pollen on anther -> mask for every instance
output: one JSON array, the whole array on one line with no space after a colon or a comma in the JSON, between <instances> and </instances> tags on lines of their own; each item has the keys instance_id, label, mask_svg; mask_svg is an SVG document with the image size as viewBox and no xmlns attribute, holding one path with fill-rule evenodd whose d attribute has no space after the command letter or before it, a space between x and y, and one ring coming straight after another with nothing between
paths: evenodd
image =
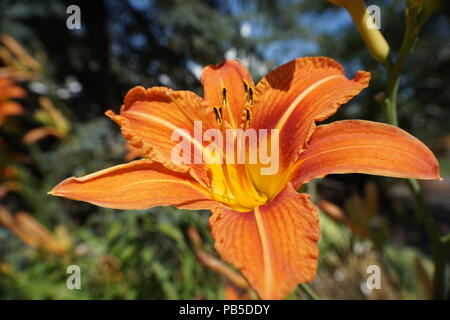
<instances>
[{"instance_id":1,"label":"pollen on anther","mask_svg":"<svg viewBox=\"0 0 450 320\"><path fill-rule=\"evenodd\" d=\"M226 106L227 104L227 90L228 89L224 88L222 90L222 102L223 106Z\"/></svg>"},{"instance_id":2,"label":"pollen on anther","mask_svg":"<svg viewBox=\"0 0 450 320\"><path fill-rule=\"evenodd\" d=\"M216 117L216 121L220 123L221 123L222 119L222 107L214 106L213 109Z\"/></svg>"}]
</instances>

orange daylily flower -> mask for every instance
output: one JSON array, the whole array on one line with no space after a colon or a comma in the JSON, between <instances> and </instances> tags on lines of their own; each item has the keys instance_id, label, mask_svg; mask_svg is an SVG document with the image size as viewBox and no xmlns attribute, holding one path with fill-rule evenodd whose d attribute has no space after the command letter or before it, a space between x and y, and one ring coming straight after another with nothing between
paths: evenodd
<instances>
[{"instance_id":1,"label":"orange daylily flower","mask_svg":"<svg viewBox=\"0 0 450 320\"><path fill-rule=\"evenodd\" d=\"M11 214L8 210L0 205L0 227L2 225L8 229L26 244L34 248L39 248L57 255L63 255L66 250L63 245L50 231L31 215L25 212L19 212L15 214Z\"/></svg>"},{"instance_id":2,"label":"orange daylily flower","mask_svg":"<svg viewBox=\"0 0 450 320\"><path fill-rule=\"evenodd\" d=\"M5 118L9 116L19 115L24 112L23 107L19 104L9 99L14 98L23 98L26 94L24 90L20 87L16 85L11 77L1 77L0 80L0 126L2 125Z\"/></svg>"},{"instance_id":3,"label":"orange daylily flower","mask_svg":"<svg viewBox=\"0 0 450 320\"><path fill-rule=\"evenodd\" d=\"M238 61L224 61L221 65L205 67L201 80L204 87L204 99L189 91L176 91L163 87L150 88L136 87L130 90L126 96L119 116L110 110L106 114L120 125L123 135L133 147L140 149L145 158L97 172L80 178L68 178L56 186L49 194L87 202L104 207L124 209L147 209L152 207L170 205L185 209L211 209L210 225L216 249L223 259L237 267L263 299L279 299L285 297L298 283L311 281L316 275L318 253L319 225L318 215L307 194L297 193L296 189L314 178L333 173L363 173L399 177L412 177L422 179L439 179L439 165L432 152L418 140L404 131L390 125L360 120L337 121L331 124L316 126L315 122L324 120L335 113L341 104L345 103L367 86L371 75L360 70L352 80L347 78L341 65L332 59L321 57L307 57L294 60L272 71L255 86L248 71ZM279 130L279 171L271 175L262 175L260 170L265 164L199 163L195 161L179 164L172 161L171 153L177 142L170 138L177 127L186 130L185 138L196 148L204 151L205 145L194 138L194 122L201 119L202 129L246 128ZM257 148L265 147L260 141Z\"/></svg>"}]
</instances>

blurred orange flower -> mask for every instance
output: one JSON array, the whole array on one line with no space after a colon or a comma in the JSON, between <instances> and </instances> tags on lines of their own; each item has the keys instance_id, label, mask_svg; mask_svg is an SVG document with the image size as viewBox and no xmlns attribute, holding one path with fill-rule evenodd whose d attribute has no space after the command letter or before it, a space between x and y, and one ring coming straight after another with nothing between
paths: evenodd
<instances>
[{"instance_id":1,"label":"blurred orange flower","mask_svg":"<svg viewBox=\"0 0 450 320\"><path fill-rule=\"evenodd\" d=\"M418 140L399 128L384 124L360 120L346 120L316 127L315 121L322 121L334 114L338 108L367 86L371 75L360 70L352 80L347 78L341 65L332 59L321 57L308 57L294 60L272 71L255 86L246 68L237 61L226 61L219 65L206 67L201 78L204 89L204 99L189 91L176 91L163 87L146 88L134 87L126 96L119 116L110 110L106 114L120 125L123 135L133 147L138 148L148 158L120 165L79 178L68 178L51 190L50 194L87 202L104 207L127 209L146 209L151 207L172 205L184 209L211 209L210 225L216 248L221 257L238 268L263 299L279 299L285 297L298 283L312 280L316 274L318 253L319 225L317 213L307 194L295 192L300 186L315 178L332 173L361 173L425 179L439 179L439 165L432 152ZM197 163L191 153L191 162L179 164L172 161L171 155L178 142L171 139L175 129L182 128L188 141L203 154L209 155L204 144L195 139L195 122L201 119L201 128L221 130L243 128L279 130L279 170L273 175L263 175L260 169L266 167L261 161L255 164L230 164L222 153L221 164ZM238 140L234 138L231 150L239 151ZM261 140L256 148L268 147Z\"/></svg>"},{"instance_id":2,"label":"blurred orange flower","mask_svg":"<svg viewBox=\"0 0 450 320\"><path fill-rule=\"evenodd\" d=\"M2 225L9 229L12 233L30 247L42 249L57 255L61 255L65 253L65 247L51 234L49 230L38 221L26 212L19 212L13 215L5 208L0 206L0 225Z\"/></svg>"},{"instance_id":3,"label":"blurred orange flower","mask_svg":"<svg viewBox=\"0 0 450 320\"><path fill-rule=\"evenodd\" d=\"M24 111L23 107L16 102L10 100L13 98L23 98L26 94L24 90L20 87L16 85L11 77L1 77L0 80L0 127L3 123L5 118L9 116L19 115L23 113Z\"/></svg>"},{"instance_id":4,"label":"blurred orange flower","mask_svg":"<svg viewBox=\"0 0 450 320\"><path fill-rule=\"evenodd\" d=\"M353 232L355 234L363 238L369 238L369 232L356 223L348 217L340 207L326 200L320 200L318 204L321 209L325 213L334 220L343 224L350 228Z\"/></svg>"}]
</instances>

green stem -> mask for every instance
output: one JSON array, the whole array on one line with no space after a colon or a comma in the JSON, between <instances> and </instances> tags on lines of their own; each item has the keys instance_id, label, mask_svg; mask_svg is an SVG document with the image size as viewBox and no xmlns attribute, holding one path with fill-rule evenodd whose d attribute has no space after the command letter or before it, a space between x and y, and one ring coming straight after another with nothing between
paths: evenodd
<instances>
[{"instance_id":1,"label":"green stem","mask_svg":"<svg viewBox=\"0 0 450 320\"><path fill-rule=\"evenodd\" d=\"M397 98L398 94L399 84L401 73L407 57L410 53L417 39L417 35L416 35L407 28L405 32L405 36L402 43L399 54L394 64L389 64L386 66L388 73L387 83L386 90L386 97L384 107L384 111L385 117L387 122L394 126L398 126L397 107Z\"/></svg>"},{"instance_id":2,"label":"green stem","mask_svg":"<svg viewBox=\"0 0 450 320\"><path fill-rule=\"evenodd\" d=\"M414 196L416 203L416 216L418 220L424 227L431 241L432 247L432 256L434 264L433 287L433 299L445 299L448 290L447 285L448 270L447 265L447 259L448 255L446 245L439 235L438 229L434 221L427 211L425 206L422 192L418 181L414 179L408 179L408 184ZM407 25L404 38L397 58L394 63L386 66L388 73L386 91L386 97L384 101L383 109L386 121L391 125L398 126L397 105L397 99L401 72L407 57L410 54L417 39L419 29L412 29Z\"/></svg>"},{"instance_id":3,"label":"green stem","mask_svg":"<svg viewBox=\"0 0 450 320\"><path fill-rule=\"evenodd\" d=\"M433 290L433 299L445 299L448 291L447 279L448 275L447 258L448 257L447 246L445 242L445 238L440 238L438 229L434 221L426 211L423 195L421 191L419 183L414 179L408 179L408 184L415 197L417 207L416 210L416 216L419 221L424 227L431 241L432 247L432 256L434 263Z\"/></svg>"},{"instance_id":4,"label":"green stem","mask_svg":"<svg viewBox=\"0 0 450 320\"><path fill-rule=\"evenodd\" d=\"M440 246L436 246L436 250L433 259L435 264L434 268L433 287L433 298L442 300L447 299L448 291L449 290L448 285L449 268L448 267L448 254L446 246L438 245Z\"/></svg>"},{"instance_id":5,"label":"green stem","mask_svg":"<svg viewBox=\"0 0 450 320\"><path fill-rule=\"evenodd\" d=\"M300 287L311 300L318 300L320 299L318 295L306 284L301 282Z\"/></svg>"}]
</instances>

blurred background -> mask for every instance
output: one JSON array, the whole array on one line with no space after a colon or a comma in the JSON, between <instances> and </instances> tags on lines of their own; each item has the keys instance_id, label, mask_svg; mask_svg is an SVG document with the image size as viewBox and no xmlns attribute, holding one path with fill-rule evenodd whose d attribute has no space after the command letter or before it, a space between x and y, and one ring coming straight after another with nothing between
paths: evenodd
<instances>
[{"instance_id":1,"label":"blurred background","mask_svg":"<svg viewBox=\"0 0 450 320\"><path fill-rule=\"evenodd\" d=\"M117 126L103 115L108 108L118 111L125 93L134 86L164 86L203 93L198 78L203 67L226 59L239 59L250 69L255 81L277 66L297 57L324 55L338 60L351 78L359 68L370 71L373 79L369 88L340 109L329 121L353 118L384 121L378 100L383 93L386 73L370 57L347 12L324 1L310 0L263 0L259 1L215 0L119 1L110 0L84 1L49 0L45 1L2 0L0 8L0 299L216 299L249 297L227 274L232 268L218 263L207 224L209 213L156 208L143 212L130 212L99 208L89 204L48 196L47 192L64 177L84 175L132 159L136 156L126 145ZM411 192L402 180L354 174L329 176L311 183L308 188L320 209L321 229L319 273L310 286L322 299L430 299L432 269L430 241L414 214L415 204ZM438 157L444 182L423 182L426 207L436 221L441 235L450 232L450 3L444 1L424 29L403 73L398 104L400 126L426 143ZM381 29L395 53L400 46L404 29L404 1L374 1L381 9ZM381 290L366 290L367 265L379 265L382 272ZM68 290L66 267L73 264L81 267L81 290ZM69 30L66 25L68 5L77 4L81 10L81 29ZM309 296L299 287L287 299L303 299Z\"/></svg>"}]
</instances>

